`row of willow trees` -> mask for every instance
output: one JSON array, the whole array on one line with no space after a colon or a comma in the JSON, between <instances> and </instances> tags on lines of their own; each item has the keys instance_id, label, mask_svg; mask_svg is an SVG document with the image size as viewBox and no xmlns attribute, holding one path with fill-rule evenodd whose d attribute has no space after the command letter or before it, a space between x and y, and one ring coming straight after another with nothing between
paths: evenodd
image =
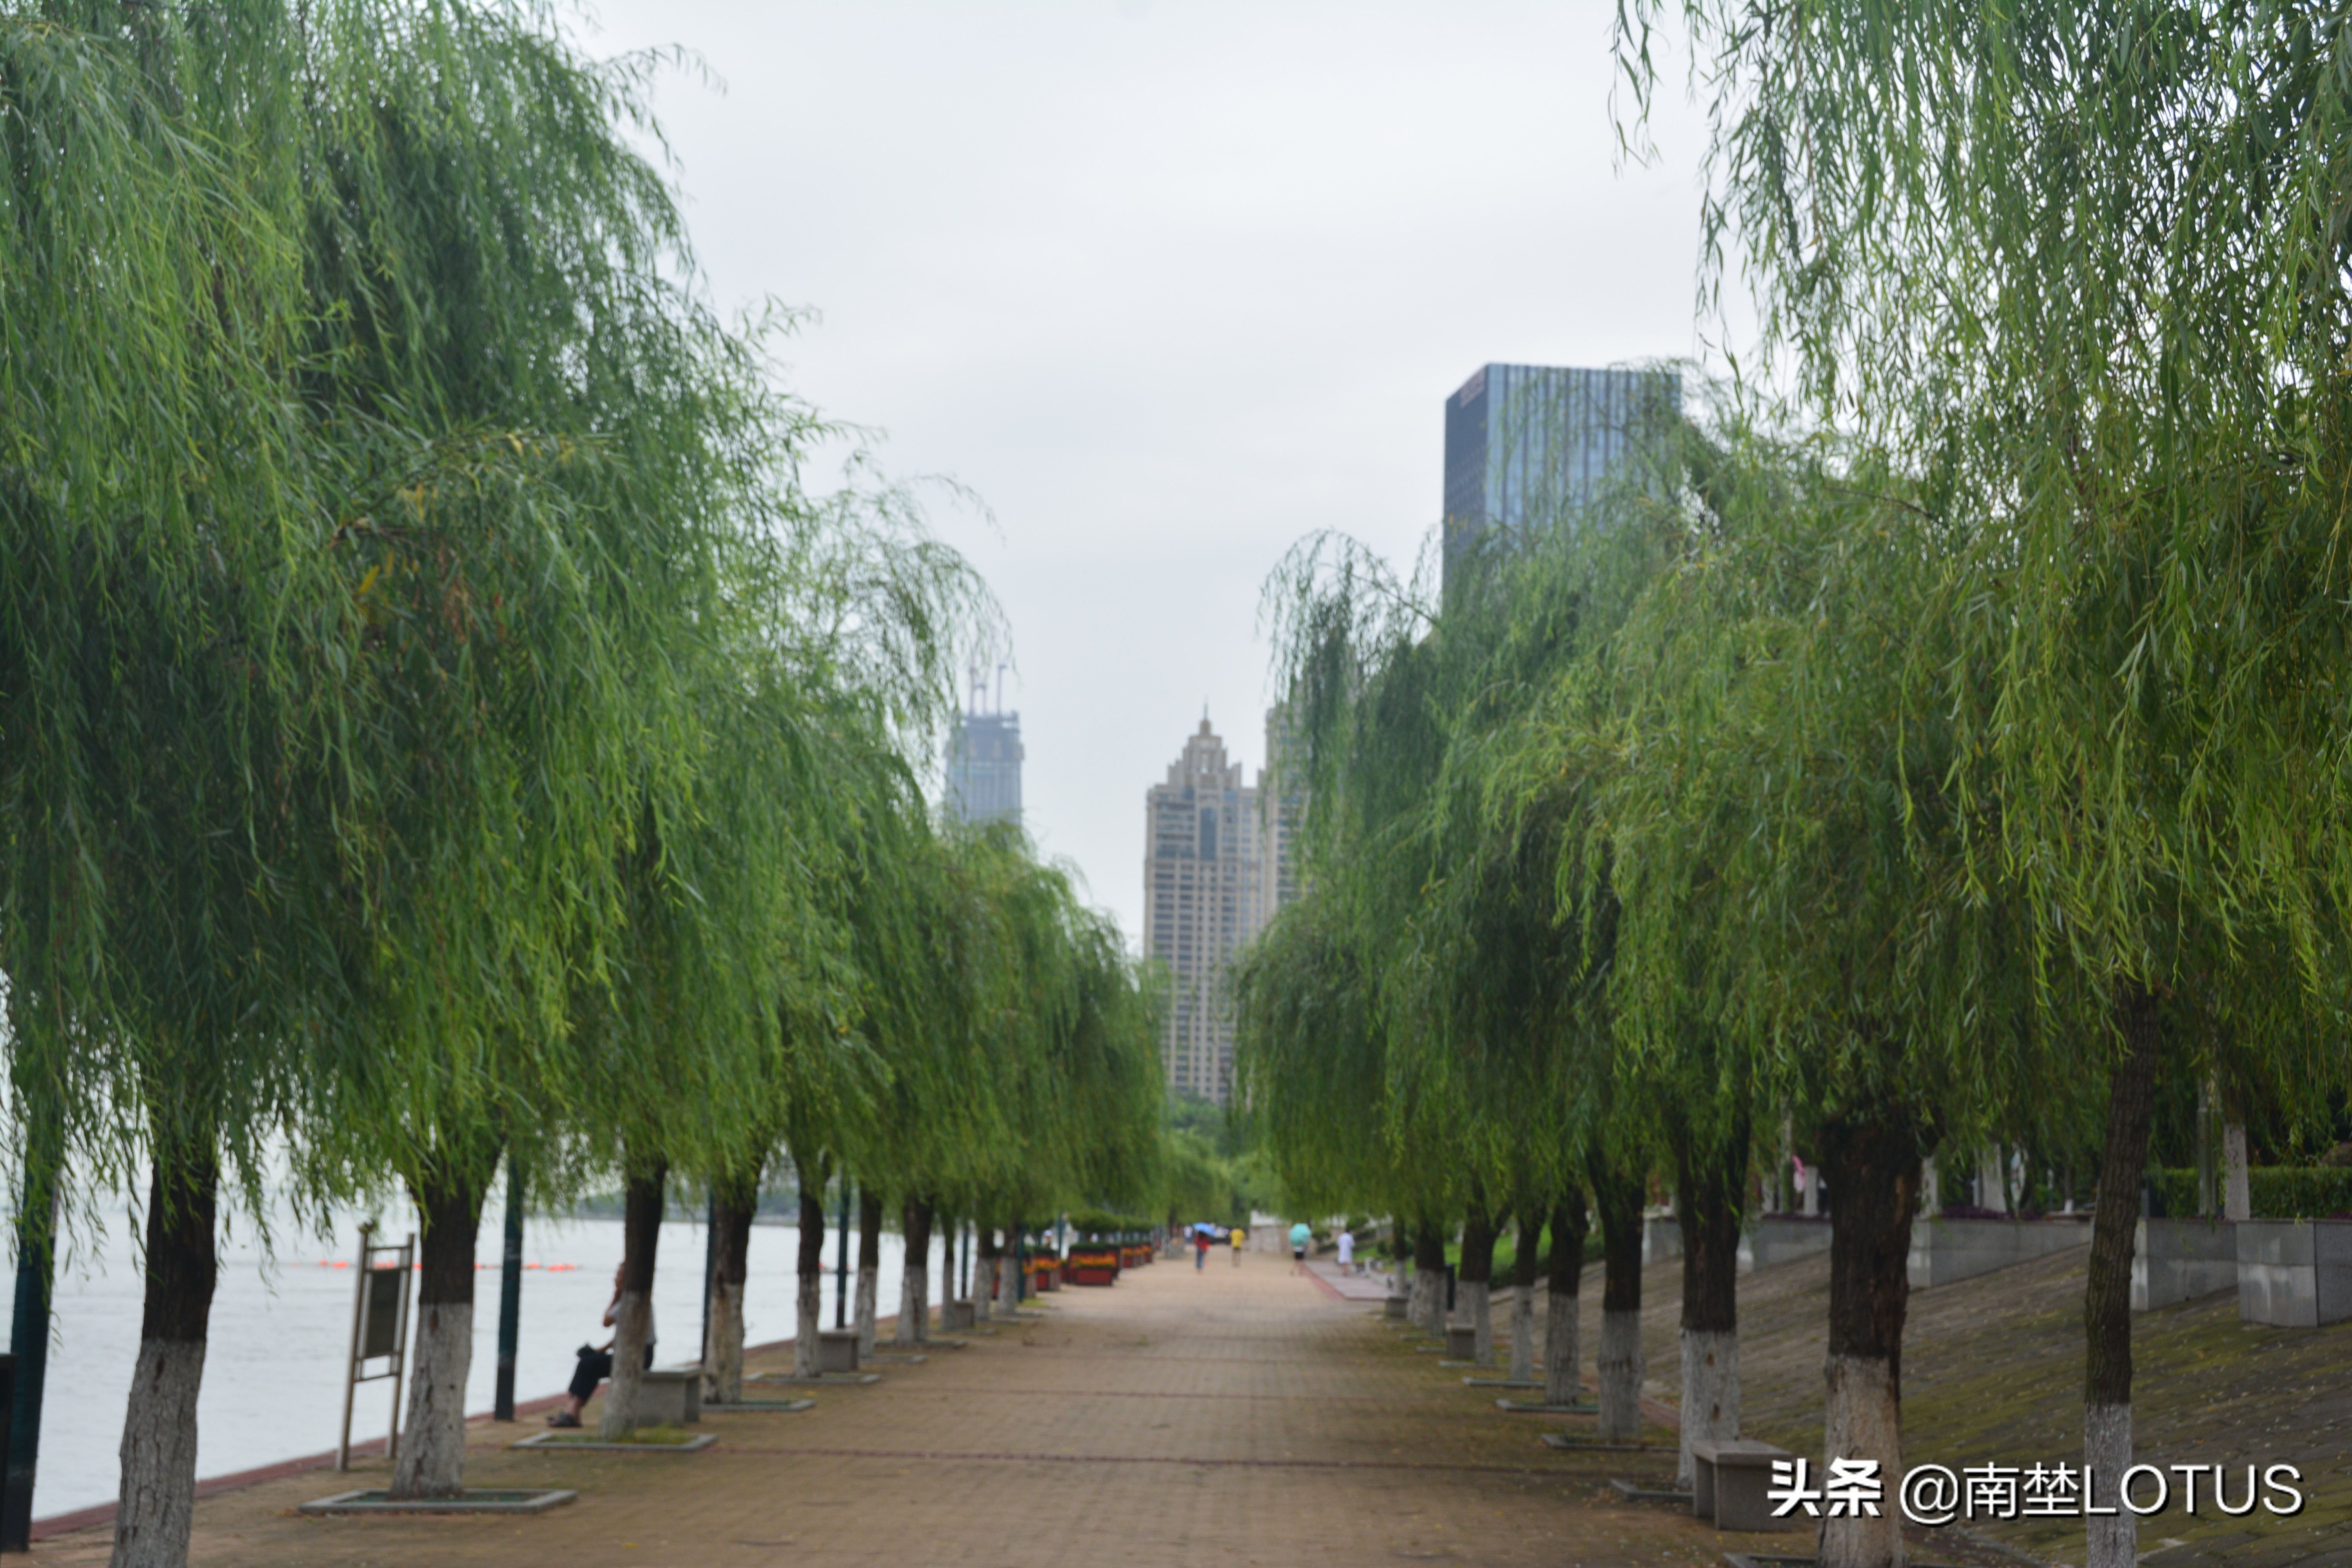
<instances>
[{"instance_id":1,"label":"row of willow trees","mask_svg":"<svg viewBox=\"0 0 2352 1568\"><path fill-rule=\"evenodd\" d=\"M215 0L185 5L58 0L0 5L0 915L22 1250L45 1295L53 1225L143 1190L145 1317L123 1440L117 1564L184 1563L194 1495L196 1409L223 1205L262 1215L290 1195L306 1215L404 1187L423 1217L422 1310L396 1495L458 1489L478 1222L501 1161L514 1159L541 1198L625 1184L628 1240L609 1428L631 1424L666 1181L709 1189L729 1239L711 1359L740 1369L742 1227L763 1170L787 1154L807 1193L841 1170L908 1207L1009 1225L1066 1202L1139 1205L1153 1174L1160 1104L1150 1001L1115 930L1013 835L949 831L929 818L913 770L934 744L954 664L994 626L985 591L888 489L813 494L799 471L827 426L777 387L767 348L780 321L721 320L706 303L642 98L652 59L591 62L528 0Z\"/></svg>"},{"instance_id":2,"label":"row of willow trees","mask_svg":"<svg viewBox=\"0 0 2352 1568\"><path fill-rule=\"evenodd\" d=\"M1736 1248L1759 1150L1802 1149L1825 1173L1832 1216L1825 1448L1898 1474L1906 1258L1926 1160L2003 1140L2095 1150L2097 1184L2085 1304L2084 1449L2103 1504L2132 1458L2129 1278L2154 1100L2188 1084L2316 1130L2347 1079L2352 764L2352 366L2344 161L2352 108L2341 16L2312 6L2117 1L2057 9L1695 1L1680 12L1716 104L1708 236L1713 283L1737 257L1761 305L1769 405L1750 388L1694 420L1662 398L1604 495L1452 561L1443 589L1401 580L1342 539L1303 543L1269 590L1310 790L1307 897L1275 921L1239 976L1242 1078L1287 1185L1303 1198L1392 1212L1432 1266L1456 1222L1476 1310L1496 1227L1517 1221L1523 1285L1550 1230L1549 1397L1574 1391L1577 1268L1589 1220L1606 1237L1600 1390L1604 1433L1637 1420L1640 1216L1648 1182L1672 1190L1683 1234L1683 1444L1738 1430ZM1822 1560L1843 1568L1901 1562L1900 1516L1824 1521ZM1660 5L1620 8L1636 146ZM2086 1523L2095 1568L2136 1560L2128 1510Z\"/></svg>"}]
</instances>

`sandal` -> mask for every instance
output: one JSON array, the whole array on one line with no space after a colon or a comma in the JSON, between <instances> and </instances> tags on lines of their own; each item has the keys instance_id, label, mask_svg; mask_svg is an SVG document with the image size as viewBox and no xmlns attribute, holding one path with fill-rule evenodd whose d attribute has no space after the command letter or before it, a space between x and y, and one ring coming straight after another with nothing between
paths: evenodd
<instances>
[{"instance_id":1,"label":"sandal","mask_svg":"<svg viewBox=\"0 0 2352 1568\"><path fill-rule=\"evenodd\" d=\"M551 1427L562 1428L579 1428L582 1424L578 1416L567 1411L559 1411L547 1416L547 1425Z\"/></svg>"}]
</instances>

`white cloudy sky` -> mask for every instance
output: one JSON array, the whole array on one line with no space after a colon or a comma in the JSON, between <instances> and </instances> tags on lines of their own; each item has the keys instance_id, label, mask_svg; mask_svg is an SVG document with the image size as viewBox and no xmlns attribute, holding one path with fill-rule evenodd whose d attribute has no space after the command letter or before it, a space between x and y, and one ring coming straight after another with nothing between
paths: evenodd
<instances>
[{"instance_id":1,"label":"white cloudy sky","mask_svg":"<svg viewBox=\"0 0 2352 1568\"><path fill-rule=\"evenodd\" d=\"M1610 1L1296 1L600 0L581 36L598 53L664 44L693 50L717 79L670 72L656 97L713 294L730 305L769 297L821 312L792 353L793 386L831 415L879 429L894 472L953 476L984 498L998 528L943 507L935 521L985 574L1011 619L1017 664L1004 689L1025 732L1028 823L1047 852L1070 858L1136 941L1140 926L1144 789L1160 777L1206 710L1252 777L1262 762L1268 650L1256 633L1261 584L1289 544L1310 530L1341 528L1407 561L1439 513L1443 399L1486 361L1595 365L1704 351L1695 309L1700 126L1677 89L1662 109L1654 165L1620 167L1611 113Z\"/></svg>"}]
</instances>

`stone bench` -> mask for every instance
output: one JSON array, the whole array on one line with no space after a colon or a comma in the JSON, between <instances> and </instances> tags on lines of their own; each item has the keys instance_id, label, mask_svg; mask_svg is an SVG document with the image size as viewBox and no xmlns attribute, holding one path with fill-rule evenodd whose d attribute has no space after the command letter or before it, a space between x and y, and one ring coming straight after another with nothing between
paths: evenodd
<instances>
[{"instance_id":1,"label":"stone bench","mask_svg":"<svg viewBox=\"0 0 2352 1568\"><path fill-rule=\"evenodd\" d=\"M1467 1361L1475 1359L1476 1347L1476 1332L1474 1326L1466 1324L1446 1326L1445 1354L1447 1359Z\"/></svg>"},{"instance_id":2,"label":"stone bench","mask_svg":"<svg viewBox=\"0 0 2352 1568\"><path fill-rule=\"evenodd\" d=\"M701 1375L699 1368L675 1370L648 1370L643 1373L638 1394L637 1419L644 1426L682 1426L698 1423L701 1411Z\"/></svg>"},{"instance_id":3,"label":"stone bench","mask_svg":"<svg viewBox=\"0 0 2352 1568\"><path fill-rule=\"evenodd\" d=\"M970 1298L944 1300L940 1306L940 1323L942 1330L971 1330L975 1325L975 1312L973 1301Z\"/></svg>"},{"instance_id":4,"label":"stone bench","mask_svg":"<svg viewBox=\"0 0 2352 1568\"><path fill-rule=\"evenodd\" d=\"M1791 1460L1796 1457L1789 1450L1759 1440L1695 1440L1690 1447L1694 1461L1693 1512L1696 1517L1712 1520L1719 1531L1786 1531L1804 1527L1814 1522L1799 1510L1790 1517L1774 1518L1769 1494L1773 1462Z\"/></svg>"},{"instance_id":5,"label":"stone bench","mask_svg":"<svg viewBox=\"0 0 2352 1568\"><path fill-rule=\"evenodd\" d=\"M1392 1293L1383 1298L1382 1310L1384 1317L1390 1320L1402 1321L1406 1318L1410 1298L1404 1295Z\"/></svg>"},{"instance_id":6,"label":"stone bench","mask_svg":"<svg viewBox=\"0 0 2352 1568\"><path fill-rule=\"evenodd\" d=\"M2249 1219L2235 1226L2237 1279L2241 1321L2272 1325L2311 1328L2352 1319L2352 1222L2320 1220L2264 1221Z\"/></svg>"},{"instance_id":7,"label":"stone bench","mask_svg":"<svg viewBox=\"0 0 2352 1568\"><path fill-rule=\"evenodd\" d=\"M2132 1273L2131 1310L2146 1311L2238 1289L2239 1274L2235 1224L2215 1218L2143 1218L2137 1223Z\"/></svg>"},{"instance_id":8,"label":"stone bench","mask_svg":"<svg viewBox=\"0 0 2352 1568\"><path fill-rule=\"evenodd\" d=\"M817 1367L822 1373L858 1372L858 1353L859 1335L855 1330L820 1331Z\"/></svg>"}]
</instances>

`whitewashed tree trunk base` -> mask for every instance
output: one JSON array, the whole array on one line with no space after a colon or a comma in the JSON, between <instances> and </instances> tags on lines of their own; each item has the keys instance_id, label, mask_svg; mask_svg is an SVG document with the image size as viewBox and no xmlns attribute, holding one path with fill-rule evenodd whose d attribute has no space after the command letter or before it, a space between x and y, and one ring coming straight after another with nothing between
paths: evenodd
<instances>
[{"instance_id":1,"label":"whitewashed tree trunk base","mask_svg":"<svg viewBox=\"0 0 2352 1568\"><path fill-rule=\"evenodd\" d=\"M1490 1283L1486 1281L1463 1281L1457 1285L1457 1307L1462 1321L1473 1331L1473 1360L1481 1366L1492 1365L1494 1358Z\"/></svg>"},{"instance_id":2,"label":"whitewashed tree trunk base","mask_svg":"<svg viewBox=\"0 0 2352 1568\"><path fill-rule=\"evenodd\" d=\"M2251 1209L2247 1131L2242 1124L2226 1124L2223 1131L2224 1193L2223 1218L2234 1222L2251 1220Z\"/></svg>"},{"instance_id":3,"label":"whitewashed tree trunk base","mask_svg":"<svg viewBox=\"0 0 2352 1568\"><path fill-rule=\"evenodd\" d=\"M1604 1310L1598 1358L1599 1394L1598 1435L1601 1441L1630 1442L1638 1438L1641 1418L1639 1401L1645 1368L1641 1341L1639 1311Z\"/></svg>"},{"instance_id":4,"label":"whitewashed tree trunk base","mask_svg":"<svg viewBox=\"0 0 2352 1568\"><path fill-rule=\"evenodd\" d=\"M878 1277L877 1268L861 1267L856 1275L854 1300L854 1321L858 1338L860 1359L870 1358L876 1347Z\"/></svg>"},{"instance_id":5,"label":"whitewashed tree trunk base","mask_svg":"<svg viewBox=\"0 0 2352 1568\"><path fill-rule=\"evenodd\" d=\"M635 1430L638 1423L637 1407L651 1317L649 1299L642 1292L625 1289L620 1295L614 1320L614 1361L599 1428L600 1438L617 1441Z\"/></svg>"},{"instance_id":6,"label":"whitewashed tree trunk base","mask_svg":"<svg viewBox=\"0 0 2352 1568\"><path fill-rule=\"evenodd\" d=\"M1514 1381L1524 1382L1532 1380L1534 1373L1534 1351L1537 1287L1522 1286L1514 1289L1511 1318L1511 1347L1509 1376Z\"/></svg>"},{"instance_id":7,"label":"whitewashed tree trunk base","mask_svg":"<svg viewBox=\"0 0 2352 1568\"><path fill-rule=\"evenodd\" d=\"M902 1273L902 1303L894 1331L894 1342L904 1345L926 1342L928 1339L929 1295L928 1269L923 1264L908 1264Z\"/></svg>"},{"instance_id":8,"label":"whitewashed tree trunk base","mask_svg":"<svg viewBox=\"0 0 2352 1568\"><path fill-rule=\"evenodd\" d=\"M1576 1403L1580 1398L1579 1298L1548 1291L1545 1344L1545 1402L1564 1405Z\"/></svg>"},{"instance_id":9,"label":"whitewashed tree trunk base","mask_svg":"<svg viewBox=\"0 0 2352 1568\"><path fill-rule=\"evenodd\" d=\"M2115 1514L2086 1519L2085 1568L2134 1568L2137 1562L2136 1517L2118 1501L2119 1480L2132 1463L2133 1443L2131 1406L2127 1405L2090 1405L2084 1409L2084 1460L2095 1479L2088 1501L2095 1506L2117 1510Z\"/></svg>"},{"instance_id":10,"label":"whitewashed tree trunk base","mask_svg":"<svg viewBox=\"0 0 2352 1568\"><path fill-rule=\"evenodd\" d=\"M972 1261L971 1292L975 1323L986 1322L992 1315L992 1301L994 1297L996 1268L994 1259L975 1256Z\"/></svg>"},{"instance_id":11,"label":"whitewashed tree trunk base","mask_svg":"<svg viewBox=\"0 0 2352 1568\"><path fill-rule=\"evenodd\" d=\"M1416 1269L1414 1283L1417 1304L1415 1321L1429 1334L1443 1336L1445 1323L1444 1276L1441 1273L1430 1270L1426 1275Z\"/></svg>"},{"instance_id":12,"label":"whitewashed tree trunk base","mask_svg":"<svg viewBox=\"0 0 2352 1568\"><path fill-rule=\"evenodd\" d=\"M195 1481L198 1399L206 1349L205 1342L142 1340L120 1448L121 1481L110 1568L186 1568L191 1533Z\"/></svg>"},{"instance_id":13,"label":"whitewashed tree trunk base","mask_svg":"<svg viewBox=\"0 0 2352 1568\"><path fill-rule=\"evenodd\" d=\"M1826 1364L1825 1478L1831 1458L1877 1460L1881 1478L1899 1478L1903 1474L1899 1401L1886 1360L1832 1354ZM1900 1510L1890 1481L1880 1518L1824 1518L1820 1537L1820 1568L1903 1568L1905 1558Z\"/></svg>"},{"instance_id":14,"label":"whitewashed tree trunk base","mask_svg":"<svg viewBox=\"0 0 2352 1568\"><path fill-rule=\"evenodd\" d=\"M465 1451L465 1394L473 1348L474 1304L442 1302L419 1305L414 1357L409 1367L408 1404L392 1488L392 1497L403 1500L456 1497L462 1491Z\"/></svg>"},{"instance_id":15,"label":"whitewashed tree trunk base","mask_svg":"<svg viewBox=\"0 0 2352 1568\"><path fill-rule=\"evenodd\" d=\"M1734 1439L1739 1436L1740 1392L1738 1336L1734 1332L1683 1331L1680 1342L1681 1381L1680 1435L1677 1481L1686 1487L1695 1479L1693 1442Z\"/></svg>"},{"instance_id":16,"label":"whitewashed tree trunk base","mask_svg":"<svg viewBox=\"0 0 2352 1568\"><path fill-rule=\"evenodd\" d=\"M820 1374L822 1368L819 1337L822 1327L822 1275L799 1276L796 1296L796 1331L793 1345L793 1376L813 1379Z\"/></svg>"},{"instance_id":17,"label":"whitewashed tree trunk base","mask_svg":"<svg viewBox=\"0 0 2352 1568\"><path fill-rule=\"evenodd\" d=\"M714 1279L711 1289L709 1342L705 1346L702 1376L704 1400L710 1403L739 1403L742 1398L743 1349L745 1330L741 1283Z\"/></svg>"}]
</instances>

